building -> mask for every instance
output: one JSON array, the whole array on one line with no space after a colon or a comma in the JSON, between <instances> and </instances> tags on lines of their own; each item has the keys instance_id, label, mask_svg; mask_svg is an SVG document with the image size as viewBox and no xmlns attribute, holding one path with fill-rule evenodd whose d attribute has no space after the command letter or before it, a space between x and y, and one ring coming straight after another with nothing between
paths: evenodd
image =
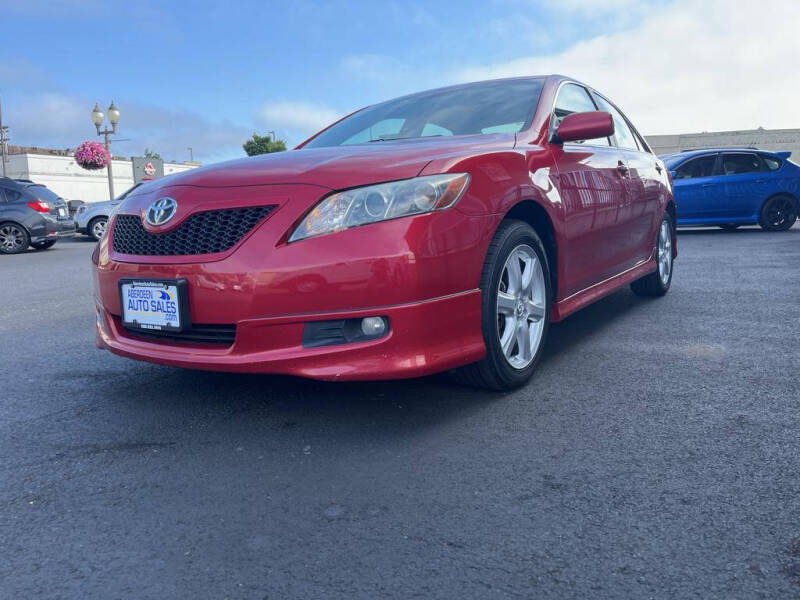
<instances>
[{"instance_id":1,"label":"building","mask_svg":"<svg viewBox=\"0 0 800 600\"><path fill-rule=\"evenodd\" d=\"M92 171L84 169L76 163L70 151L10 146L6 170L7 176L13 178L28 179L45 185L66 200L82 200L86 203L109 200L108 177L106 169ZM119 195L134 184L132 160L114 156L112 167L115 195ZM201 163L178 163L164 162L164 176L198 167Z\"/></svg>"},{"instance_id":2,"label":"building","mask_svg":"<svg viewBox=\"0 0 800 600\"><path fill-rule=\"evenodd\" d=\"M715 147L754 147L762 150L777 151L791 151L795 162L800 162L800 129L780 129L768 130L759 128L752 130L692 133L669 135L655 135L645 137L656 154L665 154L688 150Z\"/></svg>"}]
</instances>

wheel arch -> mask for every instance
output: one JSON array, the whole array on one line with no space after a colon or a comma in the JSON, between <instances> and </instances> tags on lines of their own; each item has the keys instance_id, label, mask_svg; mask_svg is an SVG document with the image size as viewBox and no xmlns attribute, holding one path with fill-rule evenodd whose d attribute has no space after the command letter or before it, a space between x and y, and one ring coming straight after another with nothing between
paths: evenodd
<instances>
[{"instance_id":1,"label":"wheel arch","mask_svg":"<svg viewBox=\"0 0 800 600\"><path fill-rule=\"evenodd\" d=\"M11 224L16 225L22 227L26 231L29 236L31 236L31 232L30 228L20 221L16 220L12 218L0 218L0 226L7 224Z\"/></svg>"},{"instance_id":2,"label":"wheel arch","mask_svg":"<svg viewBox=\"0 0 800 600\"><path fill-rule=\"evenodd\" d=\"M767 202L772 199L779 196L785 196L793 199L800 210L800 200L797 195L791 192L787 191L777 191L770 194L764 198L759 207L759 214Z\"/></svg>"},{"instance_id":3,"label":"wheel arch","mask_svg":"<svg viewBox=\"0 0 800 600\"><path fill-rule=\"evenodd\" d=\"M677 258L678 251L677 250L677 210L674 198L670 198L666 205L665 210L670 216L672 220L672 251L673 259Z\"/></svg>"},{"instance_id":4,"label":"wheel arch","mask_svg":"<svg viewBox=\"0 0 800 600\"><path fill-rule=\"evenodd\" d=\"M516 204L504 215L504 219L516 219L527 223L535 230L541 239L549 262L551 286L554 300L558 297L558 250L555 230L551 217L540 203L531 199L525 199Z\"/></svg>"}]
</instances>

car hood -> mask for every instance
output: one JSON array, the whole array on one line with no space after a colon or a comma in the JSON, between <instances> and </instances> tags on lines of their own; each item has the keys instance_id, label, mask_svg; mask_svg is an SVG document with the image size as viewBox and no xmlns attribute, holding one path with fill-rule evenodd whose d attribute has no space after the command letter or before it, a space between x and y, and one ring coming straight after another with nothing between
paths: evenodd
<instances>
[{"instance_id":1,"label":"car hood","mask_svg":"<svg viewBox=\"0 0 800 600\"><path fill-rule=\"evenodd\" d=\"M380 142L358 145L321 148L304 148L229 161L194 169L143 185L130 196L155 193L159 189L173 186L222 187L279 184L302 184L319 186L331 189L342 189L374 183L416 177L431 160L475 153L481 153L493 148L509 148L514 146L515 134L494 134L488 135L425 138Z\"/></svg>"}]
</instances>

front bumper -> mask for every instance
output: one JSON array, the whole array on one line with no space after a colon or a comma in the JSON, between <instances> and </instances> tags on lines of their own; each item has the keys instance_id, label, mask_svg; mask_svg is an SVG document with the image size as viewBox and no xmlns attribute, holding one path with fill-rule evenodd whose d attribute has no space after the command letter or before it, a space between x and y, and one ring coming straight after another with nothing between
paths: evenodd
<instances>
[{"instance_id":1,"label":"front bumper","mask_svg":"<svg viewBox=\"0 0 800 600\"><path fill-rule=\"evenodd\" d=\"M242 320L237 325L235 340L232 346L222 348L142 339L123 327L120 317L112 314L98 302L96 326L98 346L124 357L178 367L215 371L286 374L325 380L371 380L404 378L428 375L480 360L485 352L480 326L481 300L479 289L415 303L342 312L273 317ZM390 329L388 335L375 340L330 346L307 348L302 343L304 325L311 321L366 317L380 315L388 318Z\"/></svg>"},{"instance_id":2,"label":"front bumper","mask_svg":"<svg viewBox=\"0 0 800 600\"><path fill-rule=\"evenodd\" d=\"M98 312L97 345L125 357L176 366L209 370L289 374L322 379L385 379L426 375L479 360L485 353L481 331L479 277L497 216L468 216L455 209L392 220L288 244L284 241L300 215L321 193L310 186L272 186L236 189L241 202L275 204L279 207L228 251L216 255L186 256L141 256L118 254L114 249L115 216L95 252L94 283ZM119 279L187 279L189 319L193 326L237 326L232 346L203 345L138 337L121 326ZM380 315L388 319L390 330L386 337L331 346L305 347L301 343L306 322L345 319ZM192 200L206 207L217 205L218 191L192 190ZM170 191L181 207L181 188Z\"/></svg>"}]
</instances>

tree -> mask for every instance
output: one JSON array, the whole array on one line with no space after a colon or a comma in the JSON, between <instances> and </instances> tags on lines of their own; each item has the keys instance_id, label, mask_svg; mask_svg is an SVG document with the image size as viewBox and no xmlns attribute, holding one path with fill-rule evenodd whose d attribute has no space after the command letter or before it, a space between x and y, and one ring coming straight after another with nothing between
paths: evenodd
<instances>
[{"instance_id":1,"label":"tree","mask_svg":"<svg viewBox=\"0 0 800 600\"><path fill-rule=\"evenodd\" d=\"M252 156L275 152L286 151L286 141L279 139L274 139L268 135L266 136L261 136L256 133L243 144L243 148L248 156Z\"/></svg>"},{"instance_id":2,"label":"tree","mask_svg":"<svg viewBox=\"0 0 800 600\"><path fill-rule=\"evenodd\" d=\"M144 152L144 157L148 159L160 159L162 158L159 153L152 151L148 148L146 148Z\"/></svg>"}]
</instances>

